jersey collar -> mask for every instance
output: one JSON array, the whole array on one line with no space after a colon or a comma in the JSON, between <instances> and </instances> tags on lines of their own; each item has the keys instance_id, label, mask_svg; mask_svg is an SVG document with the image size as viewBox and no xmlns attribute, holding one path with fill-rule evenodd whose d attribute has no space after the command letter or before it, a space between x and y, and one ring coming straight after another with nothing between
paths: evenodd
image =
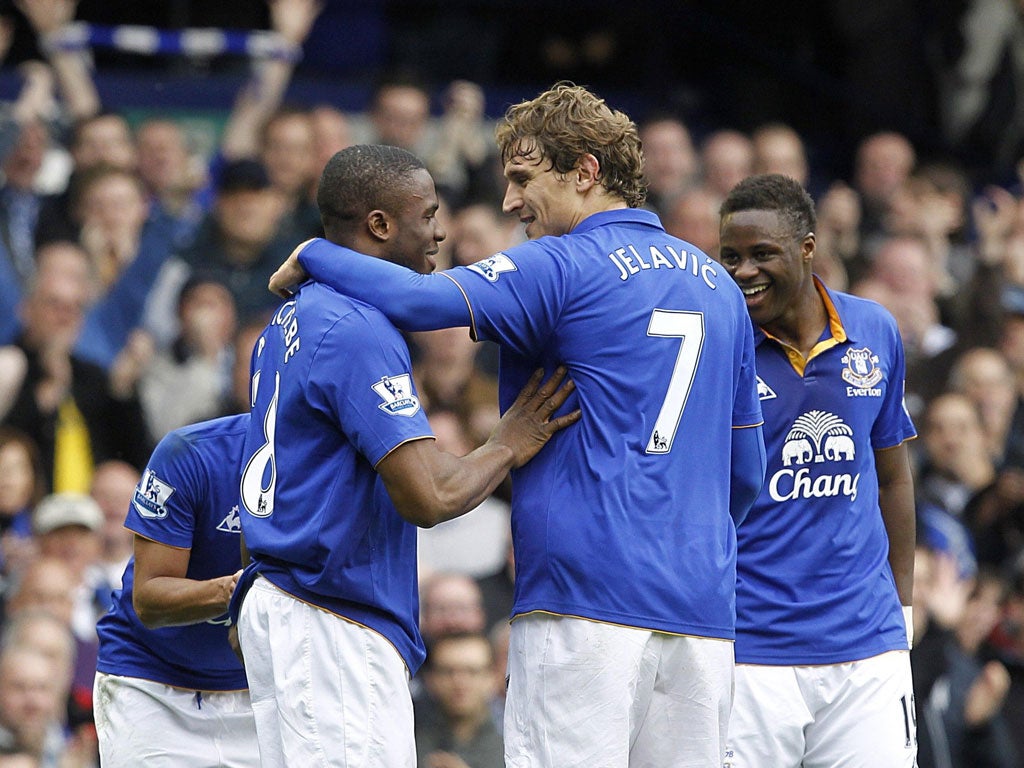
<instances>
[{"instance_id":1,"label":"jersey collar","mask_svg":"<svg viewBox=\"0 0 1024 768\"><path fill-rule=\"evenodd\" d=\"M849 336L837 309L834 295L817 275L813 275L814 284L826 308L828 323L819 341L811 350L808 356L804 358L801 353L787 344L772 336L759 327L755 327L755 345L759 345L766 339L770 339L777 343L786 354L794 369L802 376L808 363L817 356L839 344L852 340Z\"/></svg>"},{"instance_id":2,"label":"jersey collar","mask_svg":"<svg viewBox=\"0 0 1024 768\"><path fill-rule=\"evenodd\" d=\"M625 208L602 211L592 214L579 223L569 234L580 234L594 229L601 226L613 224L630 224L655 227L659 229L663 229L658 215L651 211L634 208Z\"/></svg>"}]
</instances>

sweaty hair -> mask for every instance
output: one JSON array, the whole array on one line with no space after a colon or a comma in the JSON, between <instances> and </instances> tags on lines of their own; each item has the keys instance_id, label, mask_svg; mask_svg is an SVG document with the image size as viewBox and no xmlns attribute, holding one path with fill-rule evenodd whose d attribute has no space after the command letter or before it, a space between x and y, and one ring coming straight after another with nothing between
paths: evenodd
<instances>
[{"instance_id":1,"label":"sweaty hair","mask_svg":"<svg viewBox=\"0 0 1024 768\"><path fill-rule=\"evenodd\" d=\"M816 218L814 202L810 196L798 182L782 174L759 174L748 177L734 186L721 205L719 212L722 218L729 214L741 211L758 210L776 211L789 222L794 236L800 238L816 229Z\"/></svg>"},{"instance_id":2,"label":"sweaty hair","mask_svg":"<svg viewBox=\"0 0 1024 768\"><path fill-rule=\"evenodd\" d=\"M583 155L592 154L597 158L600 168L600 182L608 192L623 199L629 207L637 208L646 200L646 186L643 180L644 162L636 124L624 113L610 109L604 101L582 87L566 82L561 82L533 99L511 106L496 129L496 137L503 164L518 155L547 161L557 174L567 174L573 170Z\"/></svg>"},{"instance_id":3,"label":"sweaty hair","mask_svg":"<svg viewBox=\"0 0 1024 768\"><path fill-rule=\"evenodd\" d=\"M401 204L413 173L426 168L423 162L410 152L396 147L383 145L354 145L340 151L329 160L322 174L317 194L317 202L325 232L330 240L332 232L342 236L349 233L373 210L394 211Z\"/></svg>"}]
</instances>

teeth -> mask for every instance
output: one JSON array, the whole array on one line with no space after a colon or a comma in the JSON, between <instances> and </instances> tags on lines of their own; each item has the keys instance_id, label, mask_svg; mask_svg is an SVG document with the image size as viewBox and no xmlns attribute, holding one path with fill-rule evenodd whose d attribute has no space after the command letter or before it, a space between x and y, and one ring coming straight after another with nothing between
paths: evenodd
<instances>
[{"instance_id":1,"label":"teeth","mask_svg":"<svg viewBox=\"0 0 1024 768\"><path fill-rule=\"evenodd\" d=\"M743 294L746 296L751 296L756 295L766 290L768 286L764 285L759 286L741 288Z\"/></svg>"}]
</instances>

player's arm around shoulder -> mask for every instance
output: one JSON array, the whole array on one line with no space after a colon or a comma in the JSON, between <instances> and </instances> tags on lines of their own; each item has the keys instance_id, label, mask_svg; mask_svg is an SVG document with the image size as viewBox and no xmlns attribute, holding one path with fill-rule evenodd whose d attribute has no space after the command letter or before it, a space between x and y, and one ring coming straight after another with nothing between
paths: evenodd
<instances>
[{"instance_id":1,"label":"player's arm around shoulder","mask_svg":"<svg viewBox=\"0 0 1024 768\"><path fill-rule=\"evenodd\" d=\"M575 390L573 382L566 379L566 368L560 367L542 386L543 370L537 371L502 418L486 443L463 458L440 451L433 440L417 440L405 443L384 457L376 467L398 512L411 523L423 527L429 527L461 515L475 508L494 490L508 472L525 464L542 449L555 433L579 420L581 413L579 409L557 417L553 416Z\"/></svg>"}]
</instances>

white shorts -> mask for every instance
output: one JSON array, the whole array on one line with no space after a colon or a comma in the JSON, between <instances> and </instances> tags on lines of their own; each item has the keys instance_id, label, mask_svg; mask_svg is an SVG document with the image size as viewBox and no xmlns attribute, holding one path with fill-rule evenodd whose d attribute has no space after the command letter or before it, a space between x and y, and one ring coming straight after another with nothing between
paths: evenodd
<instances>
[{"instance_id":1,"label":"white shorts","mask_svg":"<svg viewBox=\"0 0 1024 768\"><path fill-rule=\"evenodd\" d=\"M244 656L263 768L414 768L416 764L412 702L407 668L397 650L380 634L298 600L259 576L242 602L238 624L239 642Z\"/></svg>"},{"instance_id":2,"label":"white shorts","mask_svg":"<svg viewBox=\"0 0 1024 768\"><path fill-rule=\"evenodd\" d=\"M721 768L733 681L733 644L728 641L666 634L567 617L538 613L521 616L512 622L508 662L508 685L504 723L506 768Z\"/></svg>"},{"instance_id":3,"label":"white shorts","mask_svg":"<svg viewBox=\"0 0 1024 768\"><path fill-rule=\"evenodd\" d=\"M735 697L730 725L725 768L800 768L829 768L840 765L846 768L914 768L916 756L916 728L909 652L893 651L863 660L833 665L797 666L737 665Z\"/></svg>"},{"instance_id":4,"label":"white shorts","mask_svg":"<svg viewBox=\"0 0 1024 768\"><path fill-rule=\"evenodd\" d=\"M116 676L98 672L94 684L94 709L101 763L104 768L179 768L184 765L193 768L258 768L260 761L253 716L248 691L214 692L188 690L138 678Z\"/></svg>"}]
</instances>

